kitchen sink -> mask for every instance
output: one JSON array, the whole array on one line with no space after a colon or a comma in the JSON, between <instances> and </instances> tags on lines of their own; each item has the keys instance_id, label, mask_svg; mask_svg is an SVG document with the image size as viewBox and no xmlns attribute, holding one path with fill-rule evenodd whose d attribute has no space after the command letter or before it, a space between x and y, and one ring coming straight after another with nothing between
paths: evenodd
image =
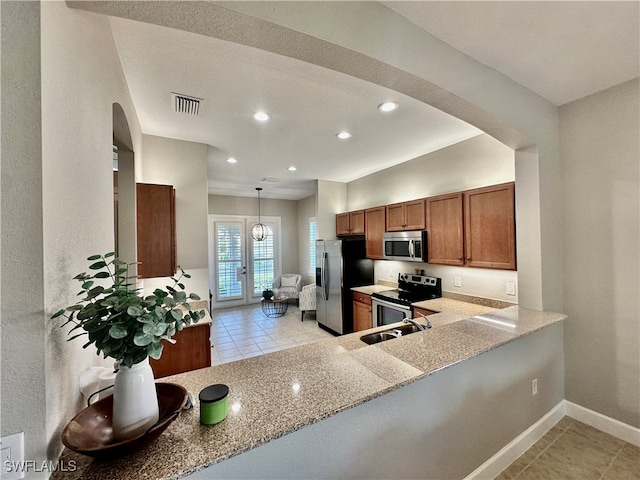
<instances>
[{"instance_id":1,"label":"kitchen sink","mask_svg":"<svg viewBox=\"0 0 640 480\"><path fill-rule=\"evenodd\" d=\"M411 324L404 324L397 327L382 331L361 336L360 339L365 343L370 345L378 343L396 338L420 331L417 327Z\"/></svg>"}]
</instances>

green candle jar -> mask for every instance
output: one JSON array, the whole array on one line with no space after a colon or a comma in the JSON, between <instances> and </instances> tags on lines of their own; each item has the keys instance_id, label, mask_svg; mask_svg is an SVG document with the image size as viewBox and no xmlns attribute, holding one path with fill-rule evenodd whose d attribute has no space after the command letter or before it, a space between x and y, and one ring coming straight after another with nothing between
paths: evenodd
<instances>
[{"instance_id":1,"label":"green candle jar","mask_svg":"<svg viewBox=\"0 0 640 480\"><path fill-rule=\"evenodd\" d=\"M222 384L216 384L207 387L202 390L199 395L200 407L200 423L204 425L213 425L222 421L226 418L228 411L228 400L229 386Z\"/></svg>"}]
</instances>

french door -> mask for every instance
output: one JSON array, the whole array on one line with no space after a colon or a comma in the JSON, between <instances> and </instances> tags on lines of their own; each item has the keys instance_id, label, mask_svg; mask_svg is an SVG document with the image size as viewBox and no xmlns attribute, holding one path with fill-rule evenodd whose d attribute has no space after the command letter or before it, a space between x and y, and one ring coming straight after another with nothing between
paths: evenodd
<instances>
[{"instance_id":1,"label":"french door","mask_svg":"<svg viewBox=\"0 0 640 480\"><path fill-rule=\"evenodd\" d=\"M214 307L222 307L242 305L259 301L265 288L270 287L275 276L280 273L280 217L262 217L261 221L269 228L269 235L260 242L253 240L250 234L251 226L257 222L257 218L249 217L211 215L210 220L210 272Z\"/></svg>"}]
</instances>

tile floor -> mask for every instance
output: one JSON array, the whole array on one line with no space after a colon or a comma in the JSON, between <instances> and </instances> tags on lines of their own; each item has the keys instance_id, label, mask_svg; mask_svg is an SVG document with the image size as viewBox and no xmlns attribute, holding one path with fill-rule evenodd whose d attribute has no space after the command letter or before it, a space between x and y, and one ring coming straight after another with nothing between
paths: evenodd
<instances>
[{"instance_id":1,"label":"tile floor","mask_svg":"<svg viewBox=\"0 0 640 480\"><path fill-rule=\"evenodd\" d=\"M569 417L563 417L550 431L498 476L496 480L640 480L640 448L612 436Z\"/></svg>"},{"instance_id":2,"label":"tile floor","mask_svg":"<svg viewBox=\"0 0 640 480\"><path fill-rule=\"evenodd\" d=\"M334 337L318 326L313 312L305 312L305 321L301 321L301 313L294 303L290 303L287 312L283 317L275 318L268 318L263 314L260 304L243 307L235 307L224 309L215 309L212 313L212 365L216 365L280 350L317 341L321 339Z\"/></svg>"},{"instance_id":3,"label":"tile floor","mask_svg":"<svg viewBox=\"0 0 640 480\"><path fill-rule=\"evenodd\" d=\"M495 480L640 480L640 448L623 441L571 418L565 417L534 445L498 476ZM286 314L279 318L266 318L259 305L214 310L212 314L212 364L216 365L309 343L333 336L317 326L313 312L305 313L305 322L300 322L300 310L291 303Z\"/></svg>"}]
</instances>

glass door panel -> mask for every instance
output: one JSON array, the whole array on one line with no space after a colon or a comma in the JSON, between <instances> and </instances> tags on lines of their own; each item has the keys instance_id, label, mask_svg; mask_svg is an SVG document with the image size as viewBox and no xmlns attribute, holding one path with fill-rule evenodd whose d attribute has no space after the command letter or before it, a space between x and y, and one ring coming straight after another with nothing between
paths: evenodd
<instances>
[{"instance_id":1,"label":"glass door panel","mask_svg":"<svg viewBox=\"0 0 640 480\"><path fill-rule=\"evenodd\" d=\"M215 255L216 289L216 299L220 300L245 299L245 284L246 272L244 254L244 222L215 222L214 230L215 232L214 249Z\"/></svg>"}]
</instances>

